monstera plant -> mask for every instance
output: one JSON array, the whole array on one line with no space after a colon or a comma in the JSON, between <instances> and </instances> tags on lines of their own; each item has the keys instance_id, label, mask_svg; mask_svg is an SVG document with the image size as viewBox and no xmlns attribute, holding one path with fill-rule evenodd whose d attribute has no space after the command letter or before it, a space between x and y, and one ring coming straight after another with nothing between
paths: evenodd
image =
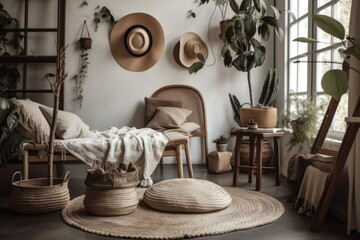
<instances>
[{"instance_id":1,"label":"monstera plant","mask_svg":"<svg viewBox=\"0 0 360 240\"><path fill-rule=\"evenodd\" d=\"M346 36L344 26L340 22L335 19L325 15L314 15L313 20L314 24L322 30L327 33L339 40L342 46L339 49L339 53L346 59L352 57L354 57L360 60L360 40L350 36ZM331 96L339 102L342 95L347 92L348 88L348 83L347 76L344 70L340 69L329 69L323 76L321 82L322 87L325 93ZM315 43L320 41L315 39L303 37L300 37L293 40L295 41L307 43ZM338 64L341 66L344 62L326 62L324 63L329 63ZM360 73L360 71L349 66L353 70ZM297 61L294 63L298 63L302 61ZM314 61L317 62L325 62L323 61Z\"/></svg>"}]
</instances>

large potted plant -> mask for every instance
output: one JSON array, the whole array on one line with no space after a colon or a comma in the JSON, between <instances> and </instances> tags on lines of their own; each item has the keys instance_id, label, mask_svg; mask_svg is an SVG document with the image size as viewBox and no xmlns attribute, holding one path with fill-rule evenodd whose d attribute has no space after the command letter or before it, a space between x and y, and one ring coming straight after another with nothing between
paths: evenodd
<instances>
[{"instance_id":1,"label":"large potted plant","mask_svg":"<svg viewBox=\"0 0 360 240\"><path fill-rule=\"evenodd\" d=\"M253 95L251 81L251 69L262 66L265 61L266 55L266 48L264 44L269 38L270 34L270 29L273 28L278 38L282 40L284 36L283 31L280 27L278 22L281 12L276 7L272 6L273 16L266 15L268 8L263 0L243 0L239 5L237 0L228 0L229 5L234 14L232 18L227 20L227 27L221 53L225 67L238 69L236 70L247 73L247 78L249 94L250 105L253 109L245 110L248 112L250 111L265 112L267 115L269 110L275 112L274 117L275 124L267 125L263 126L259 124L259 127L276 127L277 110L268 107L264 110L258 111L263 106L254 106ZM204 63L204 58L198 53L199 62L189 67L189 73L195 73L203 67ZM265 119L266 117L259 117ZM294 18L293 14L290 15Z\"/></svg>"},{"instance_id":2,"label":"large potted plant","mask_svg":"<svg viewBox=\"0 0 360 240\"><path fill-rule=\"evenodd\" d=\"M37 214L46 213L59 210L64 208L70 200L68 185L70 174L68 171L64 178L53 178L53 166L54 148L55 132L57 121L58 112L60 100L60 93L62 85L67 77L67 73L65 73L65 47L61 47L57 45L57 55L56 74L46 74L47 79L49 82L54 95L54 109L47 152L48 158L48 178L33 178L35 179L22 180L22 174L19 172L15 172L12 179L12 191L10 197L10 208L17 213L28 214ZM14 181L16 175L20 176L20 181ZM56 80L51 80L54 76Z\"/></svg>"},{"instance_id":3,"label":"large potted plant","mask_svg":"<svg viewBox=\"0 0 360 240\"><path fill-rule=\"evenodd\" d=\"M264 127L262 128L271 127L275 127L277 122L277 109L273 107L279 90L279 84L280 80L276 75L276 70L269 69L266 79L265 79L260 97L258 101L258 108L248 108L242 107L249 103L241 104L235 95L229 93L230 102L233 110L234 118L235 122L237 122L239 126L246 126L251 121L255 121L259 127Z\"/></svg>"}]
</instances>

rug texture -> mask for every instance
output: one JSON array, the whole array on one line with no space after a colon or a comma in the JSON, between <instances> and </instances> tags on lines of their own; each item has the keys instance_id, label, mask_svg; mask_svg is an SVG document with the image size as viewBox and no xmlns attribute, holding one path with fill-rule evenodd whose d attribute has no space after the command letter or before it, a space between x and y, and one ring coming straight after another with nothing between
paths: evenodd
<instances>
[{"instance_id":1,"label":"rug texture","mask_svg":"<svg viewBox=\"0 0 360 240\"><path fill-rule=\"evenodd\" d=\"M271 223L279 219L285 212L283 205L277 200L267 195L257 192L236 188L228 187L224 187L232 198L232 203L226 208L222 210L208 213L169 213L157 211L147 206L142 200L145 189L138 189L138 194L140 201L137 208L133 213L122 216L108 217L94 216L87 213L84 207L83 202L84 196L77 197L70 202L62 212L63 220L68 224L85 231L101 235L116 237L136 238L145 239L177 239L187 237L194 237L219 234L227 233L233 231L248 229Z\"/></svg>"}]
</instances>

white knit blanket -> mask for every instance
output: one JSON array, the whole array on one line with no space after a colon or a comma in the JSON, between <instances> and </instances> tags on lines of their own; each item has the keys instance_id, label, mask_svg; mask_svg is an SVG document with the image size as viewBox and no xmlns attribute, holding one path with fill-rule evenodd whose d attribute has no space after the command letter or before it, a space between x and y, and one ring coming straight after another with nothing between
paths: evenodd
<instances>
[{"instance_id":1,"label":"white knit blanket","mask_svg":"<svg viewBox=\"0 0 360 240\"><path fill-rule=\"evenodd\" d=\"M151 176L160 160L168 140L164 134L153 130L149 128L135 129L137 128L123 127L120 129L113 127L108 130L100 132L98 131L94 131L94 138L83 138L63 140L60 141L65 148L72 154L92 167L96 161L106 161L114 163L117 166L121 163L128 165L130 162L134 164L138 170L140 179L151 180Z\"/></svg>"}]
</instances>

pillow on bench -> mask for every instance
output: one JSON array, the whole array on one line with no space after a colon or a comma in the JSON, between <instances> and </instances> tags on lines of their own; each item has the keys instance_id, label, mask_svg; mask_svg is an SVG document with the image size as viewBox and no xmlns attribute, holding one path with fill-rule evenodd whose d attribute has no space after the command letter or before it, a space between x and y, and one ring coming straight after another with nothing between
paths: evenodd
<instances>
[{"instance_id":1,"label":"pillow on bench","mask_svg":"<svg viewBox=\"0 0 360 240\"><path fill-rule=\"evenodd\" d=\"M94 133L89 130L89 126L84 123L78 116L73 113L59 110L58 115L56 127L56 136L61 139L87 138L90 138L94 136ZM53 108L46 107L44 106L40 106L40 109L43 114L50 125L51 125L53 116Z\"/></svg>"}]
</instances>

